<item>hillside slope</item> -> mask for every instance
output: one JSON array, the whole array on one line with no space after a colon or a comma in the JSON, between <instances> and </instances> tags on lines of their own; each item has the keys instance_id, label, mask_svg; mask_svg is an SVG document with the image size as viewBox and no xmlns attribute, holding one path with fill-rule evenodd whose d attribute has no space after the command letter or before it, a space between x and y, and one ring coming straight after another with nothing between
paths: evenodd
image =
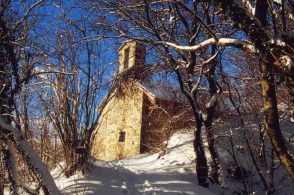
<instances>
[{"instance_id":1,"label":"hillside slope","mask_svg":"<svg viewBox=\"0 0 294 195\"><path fill-rule=\"evenodd\" d=\"M128 194L135 195L140 194L144 195L177 194L187 194L192 195L196 194L205 195L212 195L214 193L207 189L198 186L196 178L193 159L195 158L192 143L193 136L192 132L178 132L172 136L168 143L168 147L164 154L142 155L129 159L125 159L111 162L95 161L90 162L84 176L81 174L77 174L69 178L66 178L60 174L60 169L54 169L53 174L58 186L64 194L92 194L111 195Z\"/></svg>"}]
</instances>

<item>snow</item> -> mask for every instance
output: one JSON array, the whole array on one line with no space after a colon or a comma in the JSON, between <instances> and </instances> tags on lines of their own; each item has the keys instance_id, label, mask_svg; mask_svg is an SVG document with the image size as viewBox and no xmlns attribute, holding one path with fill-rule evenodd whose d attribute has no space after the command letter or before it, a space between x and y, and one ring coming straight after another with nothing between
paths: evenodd
<instances>
[{"instance_id":1,"label":"snow","mask_svg":"<svg viewBox=\"0 0 294 195\"><path fill-rule=\"evenodd\" d=\"M20 130L15 128L9 124L7 124L4 120L0 114L0 125L2 128L3 133L10 134L13 136L8 136L10 140L9 141L13 143L15 147L25 160L30 162L30 165L34 171L36 175L42 184L46 187L50 194L59 195L60 193L54 182L52 177L49 172L46 166L41 160L30 144L28 142L21 133Z\"/></svg>"},{"instance_id":2,"label":"snow","mask_svg":"<svg viewBox=\"0 0 294 195\"><path fill-rule=\"evenodd\" d=\"M248 12L252 14L252 17L255 13L255 6L254 8L250 1L246 0L242 0L242 2L246 8Z\"/></svg>"},{"instance_id":3,"label":"snow","mask_svg":"<svg viewBox=\"0 0 294 195\"><path fill-rule=\"evenodd\" d=\"M210 38L196 45L192 46L183 46L179 45L169 42L165 42L166 45L174 48L181 51L188 52L194 51L195 52L201 49L210 45L229 46L238 46L248 50L252 52L256 52L256 49L253 44L246 40L230 38L220 38L217 40L213 38Z\"/></svg>"},{"instance_id":4,"label":"snow","mask_svg":"<svg viewBox=\"0 0 294 195\"><path fill-rule=\"evenodd\" d=\"M287 69L288 67L288 70L291 70L292 67L294 67L294 63L292 59L287 55L285 55L281 57L282 62Z\"/></svg>"},{"instance_id":5,"label":"snow","mask_svg":"<svg viewBox=\"0 0 294 195\"><path fill-rule=\"evenodd\" d=\"M150 155L145 154L137 156L133 158L108 162L92 160L88 165L84 176L80 173L68 178L61 174L60 168L56 168L52 173L58 186L63 194L105 194L109 195L126 194L135 195L139 194L146 195L175 194L202 195L209 195L216 194L208 189L198 186L195 171L194 157L195 158L192 142L193 138L193 131L182 131L174 134L167 143L167 148L164 154L157 153Z\"/></svg>"},{"instance_id":6,"label":"snow","mask_svg":"<svg viewBox=\"0 0 294 195\"><path fill-rule=\"evenodd\" d=\"M95 160L91 159L88 163L85 170L85 175L78 173L69 178L65 177L62 172L63 163L51 172L57 186L60 190L62 194L94 194L117 195L121 194L136 195L145 195L180 194L195 195L228 194L235 194L243 189L242 182L232 179L230 175L225 170L221 175L222 186L210 184L210 190L197 185L196 173L194 160L195 156L193 146L193 129L177 131L169 140L165 142L167 147L163 152L152 154L144 154L131 158L108 162ZM225 167L233 162L231 154L225 148L230 148L229 137L231 131L235 146L235 153L239 164L254 174L246 179L252 182L258 181L258 176L254 173L255 169L246 152L242 137L244 129L239 127L233 128L235 124L219 122L215 129L216 138L223 147L218 146L221 167ZM284 170L279 168L275 173L275 181L283 181L283 184L277 184L281 189L276 193L287 194L292 194L285 191L283 186L288 186L293 181L284 179L286 174ZM284 131L285 136L289 139L292 135L293 124L289 124L289 116L281 121L281 127ZM248 139L253 139L258 132L256 127L253 123L248 130ZM260 183L255 183L251 191L257 194L263 193L262 187ZM283 104L279 104L279 111L287 111L287 105ZM204 138L205 149L207 149L207 144ZM231 120L236 121L233 117ZM210 160L209 154L207 159ZM262 171L267 171L263 168ZM248 120L254 121L249 118Z\"/></svg>"},{"instance_id":7,"label":"snow","mask_svg":"<svg viewBox=\"0 0 294 195\"><path fill-rule=\"evenodd\" d=\"M158 98L162 100L166 100L171 101L176 100L180 102L184 100L182 99L185 99L177 86L167 82L165 83L159 82L155 80L149 80L148 82L140 81L137 82L137 85L142 88L145 92L149 93L152 97L154 97Z\"/></svg>"},{"instance_id":8,"label":"snow","mask_svg":"<svg viewBox=\"0 0 294 195\"><path fill-rule=\"evenodd\" d=\"M273 2L274 2L281 5L282 4L282 0L273 0Z\"/></svg>"},{"instance_id":9,"label":"snow","mask_svg":"<svg viewBox=\"0 0 294 195\"><path fill-rule=\"evenodd\" d=\"M294 15L291 13L289 13L289 19L293 21L294 21Z\"/></svg>"}]
</instances>

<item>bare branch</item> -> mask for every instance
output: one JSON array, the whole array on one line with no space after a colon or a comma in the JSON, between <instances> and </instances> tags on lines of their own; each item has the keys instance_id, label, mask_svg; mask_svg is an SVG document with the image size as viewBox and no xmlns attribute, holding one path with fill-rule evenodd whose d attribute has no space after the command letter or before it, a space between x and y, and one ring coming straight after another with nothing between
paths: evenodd
<instances>
[{"instance_id":1,"label":"bare branch","mask_svg":"<svg viewBox=\"0 0 294 195\"><path fill-rule=\"evenodd\" d=\"M44 2L44 0L40 0L38 1L31 6L20 20L17 22L16 23L13 27L12 29L14 30L15 29L21 24L23 23L25 19L29 16L30 12L36 7L43 2Z\"/></svg>"}]
</instances>

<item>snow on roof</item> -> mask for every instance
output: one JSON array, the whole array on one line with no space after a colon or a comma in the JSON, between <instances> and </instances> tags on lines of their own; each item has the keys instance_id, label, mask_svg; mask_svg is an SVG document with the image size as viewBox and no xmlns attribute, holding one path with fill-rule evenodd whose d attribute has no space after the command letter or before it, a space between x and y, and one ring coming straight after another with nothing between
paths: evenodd
<instances>
[{"instance_id":1,"label":"snow on roof","mask_svg":"<svg viewBox=\"0 0 294 195\"><path fill-rule=\"evenodd\" d=\"M151 97L158 98L164 100L172 101L183 102L184 101L184 97L180 90L180 89L176 84L172 84L167 82L163 82L154 80L152 80L148 82L141 81L137 81L137 85L144 90L147 94L153 96Z\"/></svg>"}]
</instances>

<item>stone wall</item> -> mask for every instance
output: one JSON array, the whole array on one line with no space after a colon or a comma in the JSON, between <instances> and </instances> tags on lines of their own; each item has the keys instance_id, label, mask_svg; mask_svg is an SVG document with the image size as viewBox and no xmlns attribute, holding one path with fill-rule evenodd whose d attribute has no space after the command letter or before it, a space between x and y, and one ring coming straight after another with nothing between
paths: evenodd
<instances>
[{"instance_id":1,"label":"stone wall","mask_svg":"<svg viewBox=\"0 0 294 195\"><path fill-rule=\"evenodd\" d=\"M128 69L133 68L140 68L144 67L145 63L145 59L146 51L144 46L135 41L128 41L122 44L122 46L118 49L119 59L119 65L120 63L119 69L119 73L121 73Z\"/></svg>"},{"instance_id":2,"label":"stone wall","mask_svg":"<svg viewBox=\"0 0 294 195\"><path fill-rule=\"evenodd\" d=\"M133 156L140 154L140 145L142 117L142 113L143 93L132 81L126 81L124 84L117 88L113 97L106 105L101 115L93 143L93 146L91 151L91 155L97 159L104 160L113 160L125 158ZM125 140L120 142L119 143L120 132L125 132Z\"/></svg>"}]
</instances>

